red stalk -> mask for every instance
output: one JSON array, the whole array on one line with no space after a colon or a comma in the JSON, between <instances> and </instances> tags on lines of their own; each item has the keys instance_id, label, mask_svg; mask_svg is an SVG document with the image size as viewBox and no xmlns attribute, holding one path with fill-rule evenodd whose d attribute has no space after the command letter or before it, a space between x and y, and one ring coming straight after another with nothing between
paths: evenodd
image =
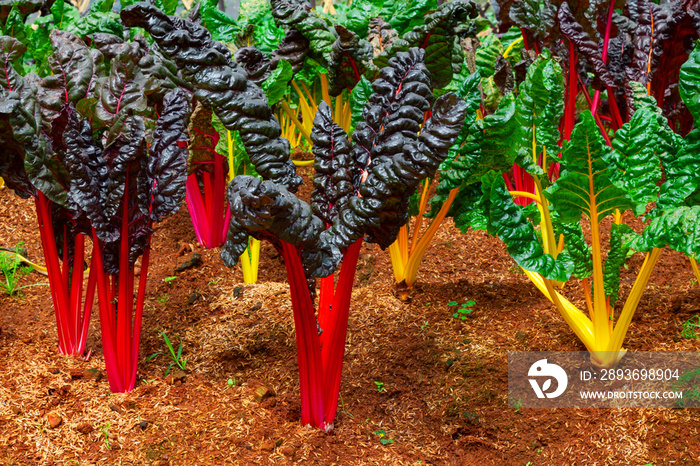
<instances>
[{"instance_id":1,"label":"red stalk","mask_svg":"<svg viewBox=\"0 0 700 466\"><path fill-rule=\"evenodd\" d=\"M332 427L336 414L339 394L349 315L349 311L353 285L357 263L363 240L359 239L347 249L344 255L336 289L334 294L332 308L328 321L320 338L325 386L325 394L324 399L326 404L325 415L325 426Z\"/></svg>"},{"instance_id":2,"label":"red stalk","mask_svg":"<svg viewBox=\"0 0 700 466\"><path fill-rule=\"evenodd\" d=\"M92 274L89 278L84 303L82 294L84 273L83 268L85 253L84 235L78 234L75 239L72 277L70 270L70 263L68 253L67 226L64 226L64 239L62 261L62 267L59 261L59 256L56 244L51 213L51 201L40 191L36 200L36 208L42 246L46 263L54 311L56 319L60 354L81 355L84 351L94 295L94 281L91 287Z\"/></svg>"},{"instance_id":3,"label":"red stalk","mask_svg":"<svg viewBox=\"0 0 700 466\"><path fill-rule=\"evenodd\" d=\"M141 269L135 306L134 303L134 290L135 272L129 263L129 252L130 248L129 233L128 174L122 208L122 219L120 245L119 272L118 276L111 276L105 272L99 241L93 228L93 240L94 244L93 263L98 291L100 316L105 362L111 392L130 392L135 386L138 363L139 346L150 250L150 236L148 240L141 261Z\"/></svg>"},{"instance_id":4,"label":"red stalk","mask_svg":"<svg viewBox=\"0 0 700 466\"><path fill-rule=\"evenodd\" d=\"M575 48L573 43L569 40L569 65L568 88L567 99L565 107L564 124L564 138L568 141L570 138L575 122L575 110L577 91L578 87L577 85L578 77Z\"/></svg>"},{"instance_id":5,"label":"red stalk","mask_svg":"<svg viewBox=\"0 0 700 466\"><path fill-rule=\"evenodd\" d=\"M198 242L208 248L220 247L225 241L230 217L230 211L225 201L226 187L226 173L224 169L225 158L218 154L214 154L213 173L203 170L188 175L186 185L186 200ZM202 178L203 193L199 186L198 175Z\"/></svg>"},{"instance_id":6,"label":"red stalk","mask_svg":"<svg viewBox=\"0 0 700 466\"><path fill-rule=\"evenodd\" d=\"M284 259L289 281L295 325L297 345L301 401L301 410L302 424L324 429L324 397L322 387L323 366L321 359L320 345L313 304L310 297L300 256L297 248L290 244L282 241Z\"/></svg>"}]
</instances>

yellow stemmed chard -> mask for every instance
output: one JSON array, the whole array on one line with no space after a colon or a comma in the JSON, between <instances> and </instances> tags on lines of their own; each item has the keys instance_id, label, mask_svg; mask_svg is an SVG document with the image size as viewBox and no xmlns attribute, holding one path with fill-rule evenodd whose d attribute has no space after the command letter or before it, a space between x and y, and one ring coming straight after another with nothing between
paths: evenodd
<instances>
[{"instance_id":1,"label":"yellow stemmed chard","mask_svg":"<svg viewBox=\"0 0 700 466\"><path fill-rule=\"evenodd\" d=\"M659 199L658 183L661 178L659 136L664 120L649 103L640 102L634 115L615 135L610 148L591 113L587 111L580 115L580 120L562 149L557 147L559 122L562 117L563 90L561 69L545 51L530 67L525 81L519 87L517 97L505 96L495 113L472 125L469 136L460 153L442 174L447 180L461 180L461 191L451 213L460 228L482 228L506 242L509 253L541 292L551 301L591 355L592 361L600 367L613 367L625 353L622 345L633 316L660 253L659 244L646 243L621 220L644 214L648 204ZM626 299L618 303L620 270L634 249L649 252ZM535 183L535 192L509 191L501 174L515 162L531 175ZM580 290L585 298L586 308L578 309L558 288L573 277L581 283L568 291ZM561 167L560 178L550 185L547 167L559 151ZM528 206L517 205L513 200L521 195L535 201ZM591 231L588 241L583 233L583 224ZM474 192L475 186L480 186L481 197Z\"/></svg>"}]
</instances>

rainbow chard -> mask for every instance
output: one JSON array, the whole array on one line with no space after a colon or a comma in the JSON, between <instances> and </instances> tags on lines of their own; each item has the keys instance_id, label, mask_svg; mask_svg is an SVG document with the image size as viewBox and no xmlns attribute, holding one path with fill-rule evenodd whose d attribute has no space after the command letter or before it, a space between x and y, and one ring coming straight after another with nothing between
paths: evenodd
<instances>
[{"instance_id":1,"label":"rainbow chard","mask_svg":"<svg viewBox=\"0 0 700 466\"><path fill-rule=\"evenodd\" d=\"M289 159L289 144L278 137L281 131L261 90L248 81L201 28L166 16L152 6L141 3L127 8L121 13L126 24L147 28L158 43L169 44L170 56L188 71L187 77L195 88L195 96L219 116L225 127L240 131L251 161L262 178L238 175L228 186L228 199L232 213L227 242L221 254L226 264L234 265L247 246L248 235L268 240L283 253L287 269L296 331L303 423L328 431L332 429L337 406L351 292L359 249L366 233L384 248L392 242L407 214L408 200L420 181L435 171L460 131L465 113L465 103L452 94L441 96L432 107L432 117L424 122L424 112L430 110L433 99L428 71L422 62L423 52L417 49L397 54L373 84L372 94L350 142L346 133L332 121L330 107L322 103L314 121L313 136L316 174L311 206L293 195L300 181L286 169ZM331 277L322 279L316 317L314 277ZM229 99L234 88L246 93L247 100ZM256 157L258 149L270 146L280 151L265 151L265 157ZM331 275L342 262L336 286Z\"/></svg>"},{"instance_id":2,"label":"rainbow chard","mask_svg":"<svg viewBox=\"0 0 700 466\"><path fill-rule=\"evenodd\" d=\"M110 131L104 149L93 137L93 129L87 119L80 119L74 112L66 129L67 149L72 180L70 202L90 219L95 253L95 267L105 359L110 388L114 392L129 392L135 386L142 315L144 305L152 226L177 210L185 195L187 151L187 121L189 114L189 96L182 89L175 89L165 95L160 118L156 122L151 139L147 136L144 118L130 113L123 115ZM136 260L141 256L140 271L137 275Z\"/></svg>"},{"instance_id":3,"label":"rainbow chard","mask_svg":"<svg viewBox=\"0 0 700 466\"><path fill-rule=\"evenodd\" d=\"M53 31L50 37L53 52L46 63L56 74L43 80L33 74L21 77L12 66L3 67L2 92L0 107L3 124L3 158L8 158L1 173L7 184L23 197L34 196L39 227L56 319L59 344L61 354L81 355L85 350L95 286L94 273L90 273L86 289L83 282L85 266L85 235L89 230L86 219L68 205L70 177L66 168L65 141L64 135L70 112L68 105L94 95L96 74L101 70L101 55L88 49L75 35L61 31ZM27 48L13 38L3 36L0 40L4 64L20 58Z\"/></svg>"}]
</instances>

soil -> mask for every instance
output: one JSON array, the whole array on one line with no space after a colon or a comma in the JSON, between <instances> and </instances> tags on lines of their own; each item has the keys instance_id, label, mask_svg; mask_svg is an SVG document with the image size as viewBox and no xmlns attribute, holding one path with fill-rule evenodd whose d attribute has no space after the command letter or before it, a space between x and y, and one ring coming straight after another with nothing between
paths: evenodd
<instances>
[{"instance_id":1,"label":"soil","mask_svg":"<svg viewBox=\"0 0 700 466\"><path fill-rule=\"evenodd\" d=\"M131 394L111 394L104 372L98 314L92 317L88 359L60 355L47 277L32 272L20 284L38 284L13 297L0 294L0 465L91 465L360 464L509 465L635 465L700 464L699 412L692 409L509 409L507 395L507 352L529 350L579 351L584 349L556 310L518 270L500 241L480 232L461 233L447 220L430 246L408 303L396 298L388 253L368 243L363 247L356 276L341 388L341 401L333 432L328 434L301 425L293 321L283 261L271 246L263 244L258 284L244 286L240 269L226 269L216 251L198 247L185 206L155 229L140 350L139 383ZM699 294L688 260L676 252L664 251L632 322L625 344L629 350L696 351L699 340L679 338L683 323L700 311ZM22 242L33 260L42 262L33 201L20 199L6 189L0 192L0 246ZM163 330L177 344L182 341L187 372L166 377L169 360L163 355L147 361L147 356L168 350L157 330ZM622 297L626 296L644 258L637 253L622 274ZM476 302L466 320L455 319L448 302ZM175 268L188 259L194 250L203 256L200 265L175 273ZM582 307L580 284L574 279L565 288L574 303Z\"/></svg>"}]
</instances>

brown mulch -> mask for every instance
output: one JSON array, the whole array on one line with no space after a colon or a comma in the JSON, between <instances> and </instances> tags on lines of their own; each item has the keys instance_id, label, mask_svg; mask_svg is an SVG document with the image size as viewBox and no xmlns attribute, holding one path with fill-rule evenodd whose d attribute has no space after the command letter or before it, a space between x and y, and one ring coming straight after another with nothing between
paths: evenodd
<instances>
[{"instance_id":1,"label":"brown mulch","mask_svg":"<svg viewBox=\"0 0 700 466\"><path fill-rule=\"evenodd\" d=\"M185 207L158 227L154 237L142 338L138 385L131 394L111 394L104 372L97 311L92 318L88 360L59 355L49 288L45 285L27 288L18 297L0 296L0 465L224 465L229 464L410 465L633 465L700 464L699 412L691 409L565 410L516 410L507 406L507 352L518 350L583 350L559 314L514 265L501 242L479 231L463 235L447 221L430 246L409 303L395 298L388 253L366 244L360 257L353 296L339 411L332 434L301 426L293 321L283 263L273 248L263 244L258 285L243 285L241 270L224 268L217 251L198 247ZM700 311L698 288L686 258L666 250L655 270L625 340L630 350L696 351L699 340L677 339L683 323ZM32 259L42 260L33 202L19 199L6 189L0 191L0 247L23 242ZM188 373L184 381L164 377L169 362L163 355L146 362L147 356L167 349L156 329L165 331L175 342L183 341ZM474 312L464 321L453 318L449 301L475 301ZM175 267L189 258L189 244L203 256L201 265L175 274ZM628 291L642 260L635 256L622 277L623 295ZM564 292L580 305L579 284L574 279ZM22 284L46 284L46 277L32 273ZM269 394L262 400L255 393L262 388ZM378 430L393 442L383 445Z\"/></svg>"}]
</instances>

